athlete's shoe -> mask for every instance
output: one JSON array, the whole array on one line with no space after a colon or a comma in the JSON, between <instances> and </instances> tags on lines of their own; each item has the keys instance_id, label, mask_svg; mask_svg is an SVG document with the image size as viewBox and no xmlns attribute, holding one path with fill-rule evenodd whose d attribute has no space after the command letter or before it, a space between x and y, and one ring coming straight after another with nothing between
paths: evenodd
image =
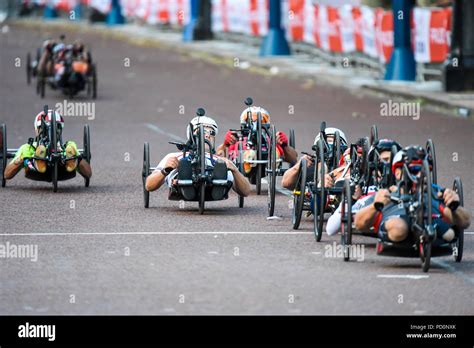
<instances>
[{"instance_id":1,"label":"athlete's shoe","mask_svg":"<svg viewBox=\"0 0 474 348\"><path fill-rule=\"evenodd\" d=\"M41 144L36 147L35 154L34 166L36 170L40 173L45 173L47 169L47 165L45 160L37 159L40 158L45 158L46 156L46 147Z\"/></svg>"},{"instance_id":2,"label":"athlete's shoe","mask_svg":"<svg viewBox=\"0 0 474 348\"><path fill-rule=\"evenodd\" d=\"M77 152L78 153L76 144L72 142L68 142L66 148L65 153L66 151L66 158L65 167L67 172L72 172L76 169L78 161L77 159L69 160L67 159L77 156Z\"/></svg>"}]
</instances>

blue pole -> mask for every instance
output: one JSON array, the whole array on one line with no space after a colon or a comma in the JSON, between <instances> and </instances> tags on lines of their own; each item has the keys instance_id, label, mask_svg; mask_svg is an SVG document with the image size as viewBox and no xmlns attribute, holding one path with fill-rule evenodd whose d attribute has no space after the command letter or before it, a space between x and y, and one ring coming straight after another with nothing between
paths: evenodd
<instances>
[{"instance_id":1,"label":"blue pole","mask_svg":"<svg viewBox=\"0 0 474 348\"><path fill-rule=\"evenodd\" d=\"M183 41L188 42L192 41L194 40L194 36L195 30L198 20L200 5L200 0L190 0L190 19L188 24L184 27L183 34Z\"/></svg>"},{"instance_id":2,"label":"blue pole","mask_svg":"<svg viewBox=\"0 0 474 348\"><path fill-rule=\"evenodd\" d=\"M281 22L281 0L270 0L269 7L269 26L268 33L264 39L261 46L260 51L260 56L286 55L290 55L290 49L287 41L285 35L285 31L282 27Z\"/></svg>"},{"instance_id":3,"label":"blue pole","mask_svg":"<svg viewBox=\"0 0 474 348\"><path fill-rule=\"evenodd\" d=\"M394 48L389 62L386 69L385 80L396 80L415 81L416 77L416 64L413 51L411 45L411 37L410 18L413 5L413 0L393 0L394 35Z\"/></svg>"},{"instance_id":4,"label":"blue pole","mask_svg":"<svg viewBox=\"0 0 474 348\"><path fill-rule=\"evenodd\" d=\"M78 4L74 7L73 11L74 11L75 20L80 20L82 15L82 10L80 2L78 2Z\"/></svg>"},{"instance_id":5,"label":"blue pole","mask_svg":"<svg viewBox=\"0 0 474 348\"><path fill-rule=\"evenodd\" d=\"M112 0L111 7L111 9L107 17L106 21L107 25L111 26L116 25L124 24L125 20L122 14L121 10L121 6L119 0Z\"/></svg>"},{"instance_id":6,"label":"blue pole","mask_svg":"<svg viewBox=\"0 0 474 348\"><path fill-rule=\"evenodd\" d=\"M56 10L52 4L52 2L51 1L47 1L43 14L43 18L46 19L53 19L58 17L57 11Z\"/></svg>"}]
</instances>

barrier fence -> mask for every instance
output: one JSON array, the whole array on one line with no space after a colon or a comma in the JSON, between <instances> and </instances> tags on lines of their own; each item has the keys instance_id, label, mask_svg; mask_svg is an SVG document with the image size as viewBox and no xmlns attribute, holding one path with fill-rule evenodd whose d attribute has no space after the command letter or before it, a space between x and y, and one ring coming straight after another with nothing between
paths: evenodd
<instances>
[{"instance_id":1,"label":"barrier fence","mask_svg":"<svg viewBox=\"0 0 474 348\"><path fill-rule=\"evenodd\" d=\"M336 7L314 4L312 0L288 0L282 2L283 9L283 22L288 40L294 42L304 42L315 46L327 52L340 54L358 52L378 60L384 64L390 59L393 47L393 13L380 8L346 5ZM415 59L418 63L442 63L446 58L449 51L452 13L452 8L423 8L415 7L411 15L412 42ZM230 32L263 37L268 31L268 0L212 0L212 31L217 32ZM182 26L189 20L189 0L120 0L123 15L129 19L139 19L150 24L161 23ZM71 11L79 4L93 8L107 15L111 8L111 0L24 0L27 2L51 6L60 11Z\"/></svg>"}]
</instances>

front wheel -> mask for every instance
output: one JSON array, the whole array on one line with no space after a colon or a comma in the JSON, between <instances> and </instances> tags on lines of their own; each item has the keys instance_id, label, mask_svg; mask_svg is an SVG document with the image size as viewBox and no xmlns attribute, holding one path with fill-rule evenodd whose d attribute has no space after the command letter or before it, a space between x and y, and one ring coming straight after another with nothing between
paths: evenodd
<instances>
[{"instance_id":1,"label":"front wheel","mask_svg":"<svg viewBox=\"0 0 474 348\"><path fill-rule=\"evenodd\" d=\"M344 183L344 188L342 192L341 203L341 243L343 247L344 261L349 261L350 257L350 249L352 242L352 216L351 212L352 206L352 196L350 184L350 180L345 178Z\"/></svg>"},{"instance_id":2,"label":"front wheel","mask_svg":"<svg viewBox=\"0 0 474 348\"><path fill-rule=\"evenodd\" d=\"M270 153L268 157L267 163L268 197L268 216L270 217L274 215L275 206L276 186L277 165L276 148L276 131L275 126L272 126L271 131L271 140Z\"/></svg>"},{"instance_id":3,"label":"front wheel","mask_svg":"<svg viewBox=\"0 0 474 348\"><path fill-rule=\"evenodd\" d=\"M145 208L149 208L149 191L146 190L146 180L149 174L150 170L150 156L149 143L145 141L144 146L144 154L143 159L142 178L143 189L144 201L144 206Z\"/></svg>"},{"instance_id":4,"label":"front wheel","mask_svg":"<svg viewBox=\"0 0 474 348\"><path fill-rule=\"evenodd\" d=\"M306 182L307 168L307 164L306 159L303 158L300 163L300 167L298 173L297 181L295 187L293 191L293 200L292 219L293 229L298 229L299 227L302 215L305 196Z\"/></svg>"},{"instance_id":5,"label":"front wheel","mask_svg":"<svg viewBox=\"0 0 474 348\"><path fill-rule=\"evenodd\" d=\"M87 162L89 165L91 161L90 139L90 131L89 126L87 123L84 127L84 131L83 148L84 149L83 154L84 158ZM85 187L89 187L90 182L90 178L84 178L84 181Z\"/></svg>"},{"instance_id":6,"label":"front wheel","mask_svg":"<svg viewBox=\"0 0 474 348\"><path fill-rule=\"evenodd\" d=\"M459 228L455 226L455 229L457 233L457 238L455 243L453 243L453 255L455 262L461 262L463 255L464 230ZM455 180L453 184L453 190L458 194L460 201L459 200L460 206L464 206L463 198L463 191L462 182L460 178L455 178Z\"/></svg>"},{"instance_id":7,"label":"front wheel","mask_svg":"<svg viewBox=\"0 0 474 348\"><path fill-rule=\"evenodd\" d=\"M2 179L2 187L5 187L6 185L5 173L5 169L7 165L7 132L6 125L1 123L0 128L0 132L1 140L0 138L1 153L2 157L0 163L1 167Z\"/></svg>"}]
</instances>

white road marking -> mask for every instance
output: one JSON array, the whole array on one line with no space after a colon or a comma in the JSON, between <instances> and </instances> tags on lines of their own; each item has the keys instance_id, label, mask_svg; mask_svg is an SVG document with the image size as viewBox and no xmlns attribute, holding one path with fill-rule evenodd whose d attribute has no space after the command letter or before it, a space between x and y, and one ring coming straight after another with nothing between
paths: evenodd
<instances>
[{"instance_id":1,"label":"white road marking","mask_svg":"<svg viewBox=\"0 0 474 348\"><path fill-rule=\"evenodd\" d=\"M178 136L163 130L157 126L149 123L146 123L145 126L150 129L162 135L168 136L176 141L183 142L185 142L186 141L182 138Z\"/></svg>"},{"instance_id":2,"label":"white road marking","mask_svg":"<svg viewBox=\"0 0 474 348\"><path fill-rule=\"evenodd\" d=\"M98 235L218 235L216 234L225 235L313 235L313 232L294 231L288 232L265 232L261 231L249 232L241 232L237 231L227 232L139 232L141 231L133 232L128 232L65 232L23 233L1 233L0 236L5 236L9 237L14 236L69 236L87 235L91 236Z\"/></svg>"},{"instance_id":3,"label":"white road marking","mask_svg":"<svg viewBox=\"0 0 474 348\"><path fill-rule=\"evenodd\" d=\"M465 230L464 234L470 235L474 235L474 232L466 232Z\"/></svg>"},{"instance_id":4,"label":"white road marking","mask_svg":"<svg viewBox=\"0 0 474 348\"><path fill-rule=\"evenodd\" d=\"M216 251L208 251L208 254L218 254L218 252Z\"/></svg>"},{"instance_id":5,"label":"white road marking","mask_svg":"<svg viewBox=\"0 0 474 348\"><path fill-rule=\"evenodd\" d=\"M312 254L317 255L322 254L322 252L311 252Z\"/></svg>"},{"instance_id":6,"label":"white road marking","mask_svg":"<svg viewBox=\"0 0 474 348\"><path fill-rule=\"evenodd\" d=\"M381 275L377 275L377 278L386 278L405 279L414 279L412 280L424 279L429 278L429 275L407 275L385 274L386 275L382 274Z\"/></svg>"}]
</instances>

